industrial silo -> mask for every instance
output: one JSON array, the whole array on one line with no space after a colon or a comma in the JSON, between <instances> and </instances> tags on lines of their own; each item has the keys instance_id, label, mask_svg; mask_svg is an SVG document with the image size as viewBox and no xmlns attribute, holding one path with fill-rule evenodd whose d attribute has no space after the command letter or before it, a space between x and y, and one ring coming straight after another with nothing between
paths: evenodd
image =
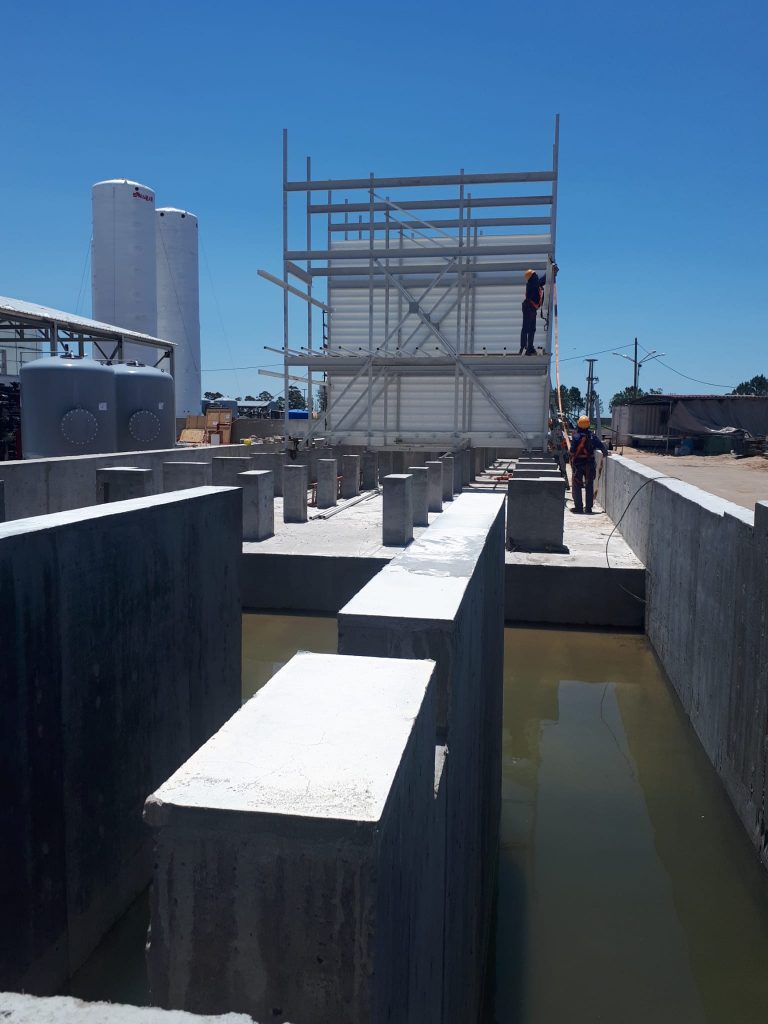
<instances>
[{"instance_id":1,"label":"industrial silo","mask_svg":"<svg viewBox=\"0 0 768 1024\"><path fill-rule=\"evenodd\" d=\"M173 448L175 440L174 382L170 374L160 369L134 361L112 366L116 384L116 404L117 448L120 452L154 449Z\"/></svg>"},{"instance_id":2,"label":"industrial silo","mask_svg":"<svg viewBox=\"0 0 768 1024\"><path fill-rule=\"evenodd\" d=\"M157 336L177 344L174 354L174 372L177 416L200 415L201 407L200 328L199 313L198 222L196 216L186 211L174 208L161 208L156 211L157 322Z\"/></svg>"},{"instance_id":3,"label":"industrial silo","mask_svg":"<svg viewBox=\"0 0 768 1024\"><path fill-rule=\"evenodd\" d=\"M28 459L117 452L116 421L116 384L113 369L91 359L69 354L39 358L23 365L20 370L22 445L24 458Z\"/></svg>"},{"instance_id":4,"label":"industrial silo","mask_svg":"<svg viewBox=\"0 0 768 1024\"><path fill-rule=\"evenodd\" d=\"M157 297L155 243L155 194L151 188L123 178L96 183L92 189L92 313L93 319L157 337ZM133 345L125 345L123 360L136 359L153 362L156 350Z\"/></svg>"}]
</instances>

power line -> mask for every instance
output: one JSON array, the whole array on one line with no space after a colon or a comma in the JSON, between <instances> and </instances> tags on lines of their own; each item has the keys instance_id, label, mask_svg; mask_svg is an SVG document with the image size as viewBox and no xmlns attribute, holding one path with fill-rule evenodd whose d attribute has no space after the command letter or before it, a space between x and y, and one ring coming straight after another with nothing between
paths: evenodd
<instances>
[{"instance_id":1,"label":"power line","mask_svg":"<svg viewBox=\"0 0 768 1024\"><path fill-rule=\"evenodd\" d=\"M659 364L663 366L672 372L688 380L711 387L724 388L722 389L733 390L734 385L727 385L714 383L701 380L687 375L658 359ZM644 348L645 352L648 353L648 350L640 342L640 347Z\"/></svg>"},{"instance_id":2,"label":"power line","mask_svg":"<svg viewBox=\"0 0 768 1024\"><path fill-rule=\"evenodd\" d=\"M560 360L561 364L563 362L586 358L615 351L621 348L627 348L632 347L632 343L622 346L617 346L607 349L575 356L569 357Z\"/></svg>"}]
</instances>

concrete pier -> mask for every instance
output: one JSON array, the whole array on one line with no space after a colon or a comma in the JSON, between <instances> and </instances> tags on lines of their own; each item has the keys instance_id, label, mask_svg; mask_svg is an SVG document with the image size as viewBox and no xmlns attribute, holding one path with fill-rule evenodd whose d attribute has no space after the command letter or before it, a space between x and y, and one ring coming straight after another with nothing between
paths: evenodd
<instances>
[{"instance_id":1,"label":"concrete pier","mask_svg":"<svg viewBox=\"0 0 768 1024\"><path fill-rule=\"evenodd\" d=\"M383 518L382 543L386 546L406 546L413 540L413 531L412 477L407 474L391 474L383 480Z\"/></svg>"},{"instance_id":2,"label":"concrete pier","mask_svg":"<svg viewBox=\"0 0 768 1024\"><path fill-rule=\"evenodd\" d=\"M461 481L463 487L469 485L471 478L471 454L469 449L464 449L461 453Z\"/></svg>"},{"instance_id":3,"label":"concrete pier","mask_svg":"<svg viewBox=\"0 0 768 1024\"><path fill-rule=\"evenodd\" d=\"M443 467L441 461L427 461L426 466L428 473L428 511L435 513L442 512L442 501L443 489L442 485L443 475Z\"/></svg>"},{"instance_id":4,"label":"concrete pier","mask_svg":"<svg viewBox=\"0 0 768 1024\"><path fill-rule=\"evenodd\" d=\"M185 462L176 461L163 463L163 493L201 486L212 485L212 468L210 463L200 462Z\"/></svg>"},{"instance_id":5,"label":"concrete pier","mask_svg":"<svg viewBox=\"0 0 768 1024\"><path fill-rule=\"evenodd\" d=\"M261 452L257 451L251 456L252 462L251 470L265 470L272 471L274 475L274 488L276 497L283 497L283 463L284 457L282 452Z\"/></svg>"},{"instance_id":6,"label":"concrete pier","mask_svg":"<svg viewBox=\"0 0 768 1024\"><path fill-rule=\"evenodd\" d=\"M151 901L152 927L147 961L154 1003L201 1013L244 1011L259 1020L368 1023L434 1021L440 1005L442 933L443 833L435 819L434 662L299 653L198 752L146 801L145 819L155 832L155 870Z\"/></svg>"},{"instance_id":7,"label":"concrete pier","mask_svg":"<svg viewBox=\"0 0 768 1024\"><path fill-rule=\"evenodd\" d=\"M283 468L283 519L285 523L307 523L308 515L307 510L308 466L294 464Z\"/></svg>"},{"instance_id":8,"label":"concrete pier","mask_svg":"<svg viewBox=\"0 0 768 1024\"><path fill-rule=\"evenodd\" d=\"M317 486L316 491L316 501L318 509L326 509L336 506L337 502L338 483L337 478L337 459L323 459L318 462Z\"/></svg>"},{"instance_id":9,"label":"concrete pier","mask_svg":"<svg viewBox=\"0 0 768 1024\"><path fill-rule=\"evenodd\" d=\"M461 494L463 487L463 480L464 476L463 463L463 451L457 451L453 457L453 488L454 494Z\"/></svg>"},{"instance_id":10,"label":"concrete pier","mask_svg":"<svg viewBox=\"0 0 768 1024\"><path fill-rule=\"evenodd\" d=\"M274 473L266 470L249 470L238 475L238 485L243 488L243 541L262 541L274 536Z\"/></svg>"},{"instance_id":11,"label":"concrete pier","mask_svg":"<svg viewBox=\"0 0 768 1024\"><path fill-rule=\"evenodd\" d=\"M508 482L507 507L507 543L513 549L525 551L563 551L564 509L564 479L558 474L552 479L541 477L529 479L514 478Z\"/></svg>"},{"instance_id":12,"label":"concrete pier","mask_svg":"<svg viewBox=\"0 0 768 1024\"><path fill-rule=\"evenodd\" d=\"M3 652L3 711L0 722L4 791L2 905L8 940L0 944L0 989L15 988L41 995L59 991L150 881L152 848L139 814L146 795L190 756L239 706L241 665L241 492L206 487L10 522L0 528L0 648Z\"/></svg>"},{"instance_id":13,"label":"concrete pier","mask_svg":"<svg viewBox=\"0 0 768 1024\"><path fill-rule=\"evenodd\" d=\"M339 612L339 651L348 655L364 651L377 657L427 657L435 659L437 687L436 745L449 751L442 782L446 804L443 975L442 1022L460 1024L479 1020L495 886L500 802L503 657L504 495L462 495L408 549L397 556Z\"/></svg>"},{"instance_id":14,"label":"concrete pier","mask_svg":"<svg viewBox=\"0 0 768 1024\"><path fill-rule=\"evenodd\" d=\"M4 481L0 480L0 523L5 522L6 517L5 502L5 496Z\"/></svg>"},{"instance_id":15,"label":"concrete pier","mask_svg":"<svg viewBox=\"0 0 768 1024\"><path fill-rule=\"evenodd\" d=\"M429 471L427 467L408 467L407 472L412 478L412 503L413 525L419 527L429 526L428 509L429 511L428 478Z\"/></svg>"},{"instance_id":16,"label":"concrete pier","mask_svg":"<svg viewBox=\"0 0 768 1024\"><path fill-rule=\"evenodd\" d=\"M454 493L454 458L447 456L440 459L443 468L442 481L442 498L443 502L452 502Z\"/></svg>"},{"instance_id":17,"label":"concrete pier","mask_svg":"<svg viewBox=\"0 0 768 1024\"><path fill-rule=\"evenodd\" d=\"M239 486L237 479L238 475L254 468L251 457L216 456L212 460L212 481L214 486Z\"/></svg>"},{"instance_id":18,"label":"concrete pier","mask_svg":"<svg viewBox=\"0 0 768 1024\"><path fill-rule=\"evenodd\" d=\"M378 454L378 476L379 484L381 485L385 476L390 475L393 471L393 453L390 451L380 451Z\"/></svg>"},{"instance_id":19,"label":"concrete pier","mask_svg":"<svg viewBox=\"0 0 768 1024\"><path fill-rule=\"evenodd\" d=\"M132 467L112 467L98 470L96 474L97 482L97 503L105 503L147 496L152 492L153 479L151 470Z\"/></svg>"},{"instance_id":20,"label":"concrete pier","mask_svg":"<svg viewBox=\"0 0 768 1024\"><path fill-rule=\"evenodd\" d=\"M341 488L341 495L343 499L349 499L357 496L360 492L360 455L343 455L341 466L342 477Z\"/></svg>"},{"instance_id":21,"label":"concrete pier","mask_svg":"<svg viewBox=\"0 0 768 1024\"><path fill-rule=\"evenodd\" d=\"M374 451L365 451L362 455L362 490L369 490L375 489L378 485L378 454Z\"/></svg>"}]
</instances>

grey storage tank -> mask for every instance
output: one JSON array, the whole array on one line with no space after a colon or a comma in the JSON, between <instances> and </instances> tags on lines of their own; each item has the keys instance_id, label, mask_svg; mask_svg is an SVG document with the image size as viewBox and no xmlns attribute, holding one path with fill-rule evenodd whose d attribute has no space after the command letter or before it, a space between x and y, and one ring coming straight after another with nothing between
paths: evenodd
<instances>
[{"instance_id":1,"label":"grey storage tank","mask_svg":"<svg viewBox=\"0 0 768 1024\"><path fill-rule=\"evenodd\" d=\"M118 450L122 452L139 450L173 448L176 439L175 418L174 384L172 376L163 370L134 361L112 366L116 384L116 413Z\"/></svg>"},{"instance_id":2,"label":"grey storage tank","mask_svg":"<svg viewBox=\"0 0 768 1024\"><path fill-rule=\"evenodd\" d=\"M117 452L116 411L116 382L112 368L73 353L59 355L39 358L23 365L20 370L22 437L23 458L28 459Z\"/></svg>"}]
</instances>

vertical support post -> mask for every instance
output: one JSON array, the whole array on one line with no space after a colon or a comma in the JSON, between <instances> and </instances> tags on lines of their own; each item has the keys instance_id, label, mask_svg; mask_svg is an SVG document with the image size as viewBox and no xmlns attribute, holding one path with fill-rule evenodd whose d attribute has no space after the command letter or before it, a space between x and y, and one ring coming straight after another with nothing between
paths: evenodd
<instances>
[{"instance_id":1,"label":"vertical support post","mask_svg":"<svg viewBox=\"0 0 768 1024\"><path fill-rule=\"evenodd\" d=\"M406 546L413 538L412 478L409 474L391 474L383 479L383 522L382 543L386 546Z\"/></svg>"},{"instance_id":2,"label":"vertical support post","mask_svg":"<svg viewBox=\"0 0 768 1024\"><path fill-rule=\"evenodd\" d=\"M310 210L312 193L309 188L306 194L306 249L309 253L312 247L311 242L311 214ZM312 302L307 301L307 319L308 351L311 356L313 349L313 309ZM313 397L313 386L312 369L307 366L307 405L308 415L310 422L314 406ZM311 182L311 158L307 155L306 162L306 180ZM306 285L310 301L312 296L313 279L310 274ZM311 261L307 259L307 270L311 270ZM328 247L330 250L330 238Z\"/></svg>"},{"instance_id":3,"label":"vertical support post","mask_svg":"<svg viewBox=\"0 0 768 1024\"><path fill-rule=\"evenodd\" d=\"M365 451L362 455L362 486L363 490L372 490L377 488L378 484L378 456L376 451Z\"/></svg>"},{"instance_id":4,"label":"vertical support post","mask_svg":"<svg viewBox=\"0 0 768 1024\"><path fill-rule=\"evenodd\" d=\"M243 498L243 541L262 541L274 535L274 473L266 470L250 470L237 475L238 484L242 486Z\"/></svg>"},{"instance_id":5,"label":"vertical support post","mask_svg":"<svg viewBox=\"0 0 768 1024\"><path fill-rule=\"evenodd\" d=\"M429 527L428 510L428 471L427 467L412 466L407 469L407 473L412 477L412 505L413 527Z\"/></svg>"},{"instance_id":6,"label":"vertical support post","mask_svg":"<svg viewBox=\"0 0 768 1024\"><path fill-rule=\"evenodd\" d=\"M426 461L426 468L428 471L428 512L438 513L442 512L443 486L442 488L443 470L442 462L438 461Z\"/></svg>"},{"instance_id":7,"label":"vertical support post","mask_svg":"<svg viewBox=\"0 0 768 1024\"><path fill-rule=\"evenodd\" d=\"M440 460L442 465L442 496L443 502L448 502L453 501L454 461L453 457L449 456L445 456Z\"/></svg>"},{"instance_id":8,"label":"vertical support post","mask_svg":"<svg viewBox=\"0 0 768 1024\"><path fill-rule=\"evenodd\" d=\"M369 356L368 383L367 434L367 444L371 447L372 439L373 387L373 369L374 303L374 257L373 253L375 232L374 227L374 175L371 171L370 176L369 201L369 246L370 250L369 263L369 312L368 335L368 352Z\"/></svg>"},{"instance_id":9,"label":"vertical support post","mask_svg":"<svg viewBox=\"0 0 768 1024\"><path fill-rule=\"evenodd\" d=\"M355 497L359 494L360 462L360 455L342 455L342 498L347 499Z\"/></svg>"},{"instance_id":10,"label":"vertical support post","mask_svg":"<svg viewBox=\"0 0 768 1024\"><path fill-rule=\"evenodd\" d=\"M307 523L307 507L308 467L304 465L284 466L283 479L283 518L285 523Z\"/></svg>"},{"instance_id":11,"label":"vertical support post","mask_svg":"<svg viewBox=\"0 0 768 1024\"><path fill-rule=\"evenodd\" d=\"M337 459L320 459L317 465L317 508L322 509L335 507L337 503Z\"/></svg>"},{"instance_id":12,"label":"vertical support post","mask_svg":"<svg viewBox=\"0 0 768 1024\"><path fill-rule=\"evenodd\" d=\"M287 189L288 173L288 131L284 127L282 139L283 200L282 215L283 255L283 281L288 281L288 262L287 258L288 244L288 193ZM289 403L289 369L288 365L289 327L289 312L288 293L287 289L283 289L283 304L284 326L283 334L284 364L284 406L283 410L284 424L284 440L287 446L289 436L288 421Z\"/></svg>"}]
</instances>

